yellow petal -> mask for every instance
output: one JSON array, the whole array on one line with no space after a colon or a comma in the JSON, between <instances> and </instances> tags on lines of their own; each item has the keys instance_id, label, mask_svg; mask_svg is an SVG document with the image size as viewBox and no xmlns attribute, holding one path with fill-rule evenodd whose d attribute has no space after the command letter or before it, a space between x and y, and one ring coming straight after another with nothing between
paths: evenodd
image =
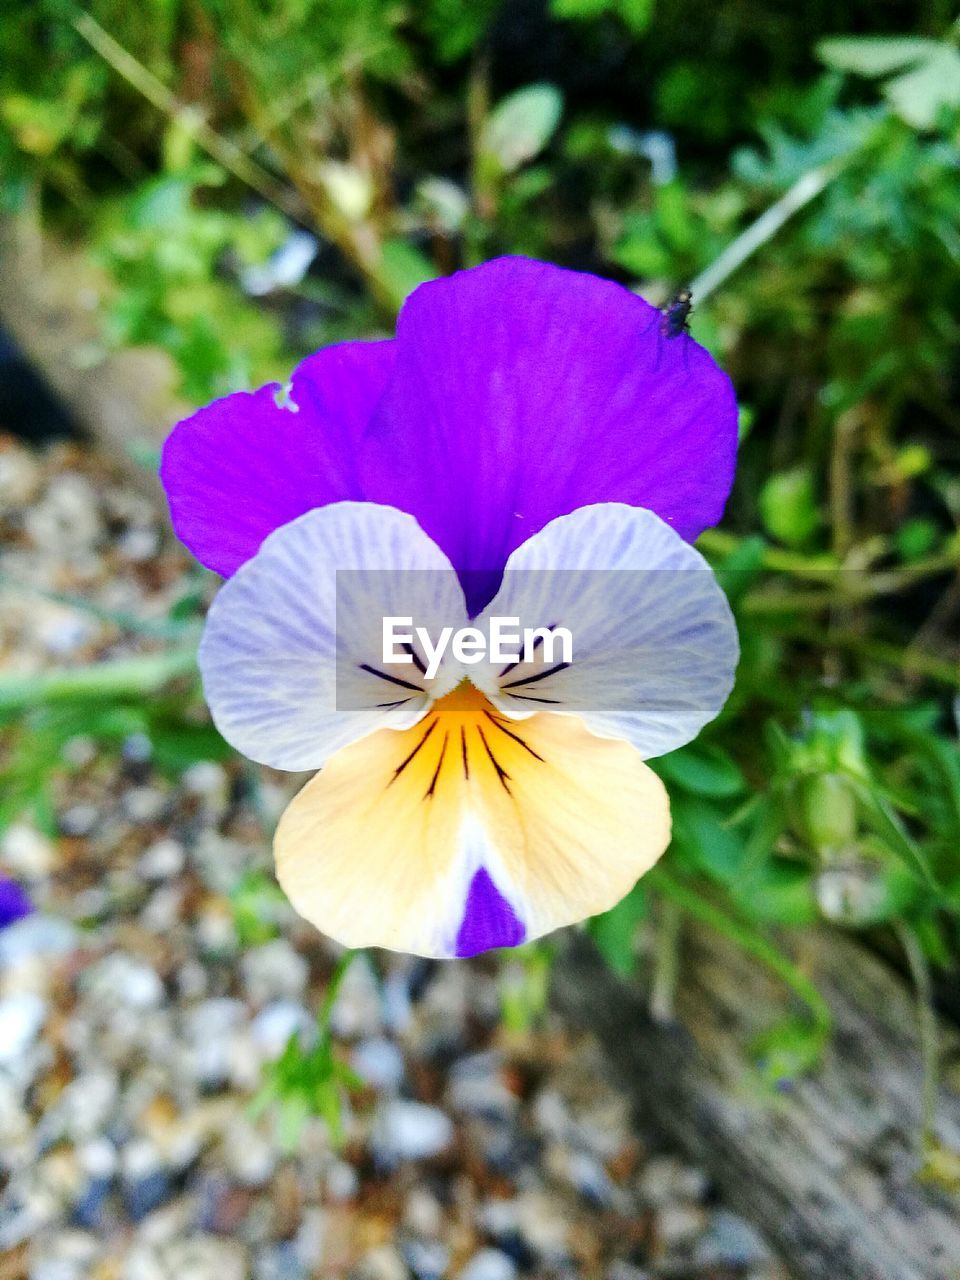
<instances>
[{"instance_id":1,"label":"yellow petal","mask_svg":"<svg viewBox=\"0 0 960 1280\"><path fill-rule=\"evenodd\" d=\"M297 910L325 933L349 946L376 946L445 958L530 939L612 907L662 854L670 838L669 802L662 784L629 743L593 736L575 716L541 713L522 721L508 720L477 690L466 683L442 700L411 730L382 730L336 753L295 798L282 818L274 839L279 879Z\"/></svg>"}]
</instances>

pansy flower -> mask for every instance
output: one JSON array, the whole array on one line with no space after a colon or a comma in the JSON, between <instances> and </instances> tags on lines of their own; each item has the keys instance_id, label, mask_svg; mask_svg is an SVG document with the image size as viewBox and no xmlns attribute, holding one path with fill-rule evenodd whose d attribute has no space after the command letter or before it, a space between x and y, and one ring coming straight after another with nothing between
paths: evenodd
<instances>
[{"instance_id":1,"label":"pansy flower","mask_svg":"<svg viewBox=\"0 0 960 1280\"><path fill-rule=\"evenodd\" d=\"M21 886L16 882L0 874L0 928L4 928L31 913L33 908L29 898Z\"/></svg>"},{"instance_id":2,"label":"pansy flower","mask_svg":"<svg viewBox=\"0 0 960 1280\"><path fill-rule=\"evenodd\" d=\"M166 443L161 470L177 534L203 563L228 578L210 607L199 662L213 719L227 740L254 760L290 771L320 770L291 802L274 836L278 876L296 908L323 931L350 946L376 945L436 957L464 956L529 940L612 907L665 850L670 836L669 803L661 782L644 760L682 746L719 712L731 688L739 648L729 607L705 562L689 543L721 515L735 469L736 407L729 380L688 335L664 336L659 312L617 284L520 258L505 258L418 288L405 303L392 341L344 343L302 362L289 385L228 396L180 423ZM517 661L468 660L447 653L433 665L420 638L472 626L484 634L494 618L515 619L538 634L538 642ZM384 664L383 619L410 619L405 665ZM565 629L575 638L572 661L557 660L548 641Z\"/></svg>"}]
</instances>

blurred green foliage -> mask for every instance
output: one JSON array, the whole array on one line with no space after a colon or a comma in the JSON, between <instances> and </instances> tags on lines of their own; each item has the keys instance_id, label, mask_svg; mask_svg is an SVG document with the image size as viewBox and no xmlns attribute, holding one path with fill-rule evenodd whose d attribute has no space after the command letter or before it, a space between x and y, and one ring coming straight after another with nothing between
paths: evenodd
<instances>
[{"instance_id":1,"label":"blurred green foliage","mask_svg":"<svg viewBox=\"0 0 960 1280\"><path fill-rule=\"evenodd\" d=\"M694 295L693 332L734 375L743 408L739 478L723 528L702 538L737 612L744 649L736 691L722 715L694 744L655 764L673 794L676 838L665 865L590 929L613 968L628 975L666 903L729 933L790 985L799 1006L756 1050L774 1080L808 1068L824 1043L826 1014L780 944L784 932L817 926L861 930L872 945L891 948L906 927L948 992L960 965L960 758L957 729L960 539L960 342L960 28L939 0L879 7L856 1L790 10L760 1L655 5L649 0L481 1L149 0L133 9L114 0L38 0L1 18L1 205L83 242L114 279L101 330L105 345L159 344L172 354L193 401L286 375L300 354L344 336L385 331L405 292L420 280L510 250L621 278L657 303L705 270L770 207L815 174L823 187L706 297ZM29 733L13 728L14 800L40 805L41 779L75 713L60 707L34 710ZM243 268L270 262L296 224L317 235L317 259L309 273L250 298ZM535 1015L545 953L532 951L504 988L506 1017L519 1025ZM252 941L270 933L252 884L235 904ZM295 1055L279 1067L273 1089L310 1093ZM127 713L154 735L152 699ZM339 1088L322 1038L317 1070Z\"/></svg>"}]
</instances>

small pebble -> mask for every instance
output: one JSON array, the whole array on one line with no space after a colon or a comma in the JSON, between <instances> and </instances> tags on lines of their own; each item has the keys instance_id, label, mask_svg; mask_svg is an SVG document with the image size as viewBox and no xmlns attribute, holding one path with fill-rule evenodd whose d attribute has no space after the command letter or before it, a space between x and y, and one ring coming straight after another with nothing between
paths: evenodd
<instances>
[{"instance_id":1,"label":"small pebble","mask_svg":"<svg viewBox=\"0 0 960 1280\"><path fill-rule=\"evenodd\" d=\"M512 1258L500 1250L493 1248L487 1248L481 1250L470 1259L459 1273L458 1280L516 1280L518 1269Z\"/></svg>"},{"instance_id":2,"label":"small pebble","mask_svg":"<svg viewBox=\"0 0 960 1280\"><path fill-rule=\"evenodd\" d=\"M230 1176L243 1186L252 1187L264 1186L274 1174L279 1160L279 1155L272 1137L265 1136L248 1120L241 1115L234 1118L225 1129L222 1150L224 1168Z\"/></svg>"},{"instance_id":3,"label":"small pebble","mask_svg":"<svg viewBox=\"0 0 960 1280\"><path fill-rule=\"evenodd\" d=\"M254 1264L253 1274L254 1280L306 1280L307 1275L294 1243L288 1240L265 1248L258 1252Z\"/></svg>"},{"instance_id":4,"label":"small pebble","mask_svg":"<svg viewBox=\"0 0 960 1280\"><path fill-rule=\"evenodd\" d=\"M432 1240L440 1238L444 1223L443 1209L434 1195L424 1187L416 1186L411 1189L405 1200L401 1222L404 1228L416 1237Z\"/></svg>"},{"instance_id":5,"label":"small pebble","mask_svg":"<svg viewBox=\"0 0 960 1280\"><path fill-rule=\"evenodd\" d=\"M724 1209L717 1209L712 1213L707 1231L698 1241L694 1256L694 1263L703 1269L724 1267L744 1269L765 1264L771 1260L770 1250L754 1228L742 1218Z\"/></svg>"},{"instance_id":6,"label":"small pebble","mask_svg":"<svg viewBox=\"0 0 960 1280\"><path fill-rule=\"evenodd\" d=\"M370 1037L357 1043L352 1050L351 1061L353 1068L364 1081L375 1088L393 1092L400 1088L405 1074L405 1066L402 1052L396 1044L384 1037Z\"/></svg>"},{"instance_id":7,"label":"small pebble","mask_svg":"<svg viewBox=\"0 0 960 1280\"><path fill-rule=\"evenodd\" d=\"M316 1021L302 1005L291 1001L275 1001L265 1006L250 1023L250 1033L253 1042L267 1058L275 1058L280 1055L293 1035L300 1034L303 1041L316 1037Z\"/></svg>"},{"instance_id":8,"label":"small pebble","mask_svg":"<svg viewBox=\"0 0 960 1280\"><path fill-rule=\"evenodd\" d=\"M140 732L129 735L123 742L121 748L121 758L127 765L141 765L149 762L153 754L153 745L150 738L146 733Z\"/></svg>"},{"instance_id":9,"label":"small pebble","mask_svg":"<svg viewBox=\"0 0 960 1280\"><path fill-rule=\"evenodd\" d=\"M411 1270L419 1280L440 1280L446 1273L449 1266L450 1252L446 1245L439 1241L426 1241L412 1239L402 1242L402 1254Z\"/></svg>"},{"instance_id":10,"label":"small pebble","mask_svg":"<svg viewBox=\"0 0 960 1280\"><path fill-rule=\"evenodd\" d=\"M98 750L96 741L92 736L81 734L69 738L62 748L62 755L65 762L77 769L82 769L88 766L96 759Z\"/></svg>"},{"instance_id":11,"label":"small pebble","mask_svg":"<svg viewBox=\"0 0 960 1280\"><path fill-rule=\"evenodd\" d=\"M206 1235L199 1235L136 1245L127 1255L119 1280L248 1280L246 1252L240 1244Z\"/></svg>"},{"instance_id":12,"label":"small pebble","mask_svg":"<svg viewBox=\"0 0 960 1280\"><path fill-rule=\"evenodd\" d=\"M452 1111L467 1115L478 1115L498 1119L510 1119L515 1113L520 1101L510 1090L503 1079L501 1056L492 1052L485 1052L460 1059L453 1066L450 1072L447 1098Z\"/></svg>"},{"instance_id":13,"label":"small pebble","mask_svg":"<svg viewBox=\"0 0 960 1280\"><path fill-rule=\"evenodd\" d=\"M652 1280L651 1273L644 1269L622 1260L616 1260L611 1263L606 1272L605 1280Z\"/></svg>"},{"instance_id":14,"label":"small pebble","mask_svg":"<svg viewBox=\"0 0 960 1280\"><path fill-rule=\"evenodd\" d=\"M154 1144L145 1139L136 1139L123 1148L120 1158L124 1203L133 1221L140 1221L163 1203L169 1195L171 1183L169 1174L165 1168L159 1151Z\"/></svg>"},{"instance_id":15,"label":"small pebble","mask_svg":"<svg viewBox=\"0 0 960 1280\"><path fill-rule=\"evenodd\" d=\"M278 938L259 946L245 951L240 960L241 980L248 999L256 1006L261 1006L272 1000L295 1000L305 992L309 976L309 967L307 961L297 953L286 939Z\"/></svg>"},{"instance_id":16,"label":"small pebble","mask_svg":"<svg viewBox=\"0 0 960 1280\"><path fill-rule=\"evenodd\" d=\"M402 1257L392 1245L384 1244L368 1251L350 1274L350 1280L409 1280L409 1271Z\"/></svg>"},{"instance_id":17,"label":"small pebble","mask_svg":"<svg viewBox=\"0 0 960 1280\"><path fill-rule=\"evenodd\" d=\"M157 822L163 814L168 802L166 794L156 788L147 786L130 787L125 793L122 800L123 812L130 822L139 825L151 824Z\"/></svg>"},{"instance_id":18,"label":"small pebble","mask_svg":"<svg viewBox=\"0 0 960 1280\"><path fill-rule=\"evenodd\" d=\"M61 831L68 836L82 838L90 835L100 820L100 813L96 806L89 804L76 804L68 808L59 815L59 823Z\"/></svg>"},{"instance_id":19,"label":"small pebble","mask_svg":"<svg viewBox=\"0 0 960 1280\"><path fill-rule=\"evenodd\" d=\"M689 1245L703 1235L707 1224L706 1212L697 1205L674 1204L662 1206L656 1216L656 1236L661 1246L669 1252Z\"/></svg>"},{"instance_id":20,"label":"small pebble","mask_svg":"<svg viewBox=\"0 0 960 1280\"><path fill-rule=\"evenodd\" d=\"M372 1140L373 1153L380 1161L389 1166L402 1161L430 1158L447 1149L453 1141L454 1131L453 1123L445 1113L434 1107L417 1102L394 1098L381 1105L377 1115Z\"/></svg>"},{"instance_id":21,"label":"small pebble","mask_svg":"<svg viewBox=\"0 0 960 1280\"><path fill-rule=\"evenodd\" d=\"M685 1165L674 1155L653 1156L641 1172L638 1184L638 1193L644 1202L651 1206L667 1205L678 1200L700 1202L705 1198L707 1191L707 1180L702 1171Z\"/></svg>"},{"instance_id":22,"label":"small pebble","mask_svg":"<svg viewBox=\"0 0 960 1280\"><path fill-rule=\"evenodd\" d=\"M0 450L0 515L4 515L31 502L39 490L42 480L41 466L27 448L13 447Z\"/></svg>"},{"instance_id":23,"label":"small pebble","mask_svg":"<svg viewBox=\"0 0 960 1280\"><path fill-rule=\"evenodd\" d=\"M103 1067L94 1066L90 1070L79 1073L67 1085L45 1118L53 1128L52 1136L80 1143L87 1143L103 1131L116 1112L120 1095L120 1085L116 1073ZM96 1168L84 1167L91 1176L112 1174L113 1170L105 1170L102 1164ZM97 1146L79 1148L96 1156ZM108 1142L106 1147L114 1151Z\"/></svg>"},{"instance_id":24,"label":"small pebble","mask_svg":"<svg viewBox=\"0 0 960 1280\"><path fill-rule=\"evenodd\" d=\"M0 841L0 859L9 873L15 878L21 878L29 880L38 879L49 875L56 865L56 848L52 841L25 823L14 823L6 828Z\"/></svg>"},{"instance_id":25,"label":"small pebble","mask_svg":"<svg viewBox=\"0 0 960 1280\"><path fill-rule=\"evenodd\" d=\"M123 533L118 540L118 549L124 558L134 563L141 563L151 560L157 553L159 545L159 536L156 530L149 528L131 528Z\"/></svg>"},{"instance_id":26,"label":"small pebble","mask_svg":"<svg viewBox=\"0 0 960 1280\"><path fill-rule=\"evenodd\" d=\"M338 995L331 1012L330 1024L333 1035L344 1040L374 1035L380 1032L382 1023L381 1000L377 980L369 964L360 956L351 963L343 978Z\"/></svg>"},{"instance_id":27,"label":"small pebble","mask_svg":"<svg viewBox=\"0 0 960 1280\"><path fill-rule=\"evenodd\" d=\"M0 967L13 969L27 960L38 958L48 961L71 954L79 944L78 930L69 922L57 917L42 914L38 912L23 918L0 931Z\"/></svg>"},{"instance_id":28,"label":"small pebble","mask_svg":"<svg viewBox=\"0 0 960 1280\"><path fill-rule=\"evenodd\" d=\"M119 1006L137 1010L146 1010L157 1007L162 1003L164 995L163 985L157 973L144 962L122 952L113 952L92 965L81 975L80 988L87 1002L109 1012Z\"/></svg>"},{"instance_id":29,"label":"small pebble","mask_svg":"<svg viewBox=\"0 0 960 1280\"><path fill-rule=\"evenodd\" d=\"M336 1203L344 1203L355 1199L359 1188L359 1176L354 1166L341 1159L333 1163L328 1171L326 1179L326 1196L329 1201Z\"/></svg>"},{"instance_id":30,"label":"small pebble","mask_svg":"<svg viewBox=\"0 0 960 1280\"><path fill-rule=\"evenodd\" d=\"M0 1064L15 1064L39 1035L47 1016L46 1002L36 994L25 992L0 1000Z\"/></svg>"}]
</instances>

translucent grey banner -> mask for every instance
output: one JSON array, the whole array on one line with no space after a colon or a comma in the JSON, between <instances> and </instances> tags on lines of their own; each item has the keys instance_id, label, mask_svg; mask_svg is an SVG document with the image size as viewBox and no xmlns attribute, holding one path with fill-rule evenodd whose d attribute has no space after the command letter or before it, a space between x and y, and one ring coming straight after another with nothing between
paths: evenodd
<instances>
[{"instance_id":1,"label":"translucent grey banner","mask_svg":"<svg viewBox=\"0 0 960 1280\"><path fill-rule=\"evenodd\" d=\"M445 571L338 571L336 592L337 710L390 709L428 697L443 712L445 696L465 684L508 700L518 714L590 704L595 710L614 710L643 701L651 717L685 699L695 702L731 681L739 652L730 606L713 573L707 570L521 570L506 575L489 606L477 617L468 618L457 576Z\"/></svg>"}]
</instances>

